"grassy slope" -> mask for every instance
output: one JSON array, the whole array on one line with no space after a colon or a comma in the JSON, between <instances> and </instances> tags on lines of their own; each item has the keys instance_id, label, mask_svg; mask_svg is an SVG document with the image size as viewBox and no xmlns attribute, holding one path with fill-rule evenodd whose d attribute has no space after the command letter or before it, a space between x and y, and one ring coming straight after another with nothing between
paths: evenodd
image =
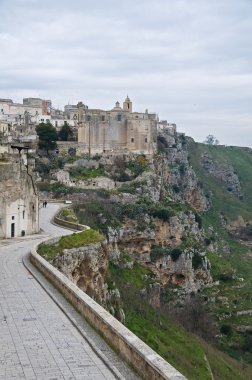
<instances>
[{"instance_id":1,"label":"grassy slope","mask_svg":"<svg viewBox=\"0 0 252 380\"><path fill-rule=\"evenodd\" d=\"M143 288L150 280L145 281L143 275L149 275L149 271L143 268L137 263L135 263L133 269L122 269L110 263L110 273L109 284L113 283L119 288L124 305L124 309L126 313L126 326L137 335L171 364L175 367L189 379L211 379L211 375L206 362L205 357L206 356L215 379L225 380L249 379L249 368L242 368L241 364L211 346L194 335L189 333L169 319L166 315L162 315L145 303L139 293L139 289Z\"/></svg>"},{"instance_id":2,"label":"grassy slope","mask_svg":"<svg viewBox=\"0 0 252 380\"><path fill-rule=\"evenodd\" d=\"M72 235L68 235L60 238L59 242L53 245L49 244L45 244L43 243L39 245L38 249L38 253L42 256L48 260L52 260L55 257L65 249L67 249L79 247L94 243L100 242L104 240L104 236L97 231L90 229L77 233L73 233Z\"/></svg>"},{"instance_id":3,"label":"grassy slope","mask_svg":"<svg viewBox=\"0 0 252 380\"><path fill-rule=\"evenodd\" d=\"M245 220L252 220L252 178L251 174L252 168L252 154L247 153L243 148L235 147L212 146L196 143L190 143L189 149L190 161L199 178L203 184L204 189L208 192L210 189L213 193L213 205L215 209L224 213L226 217L230 220L236 219L241 214ZM238 175L244 195L244 199L241 201L226 190L226 186L219 180L210 175L200 164L201 156L205 152L206 152L217 161L222 164L228 164L233 166L235 171Z\"/></svg>"},{"instance_id":4,"label":"grassy slope","mask_svg":"<svg viewBox=\"0 0 252 380\"><path fill-rule=\"evenodd\" d=\"M244 278L242 282L236 279L228 281L221 281L219 286L206 290L205 293L211 297L215 297L215 301L210 306L214 313L217 319L222 318L225 314L229 316L221 321L220 325L223 323L232 325L232 334L228 337L224 337L221 341L222 348L237 359L241 359L252 364L252 357L251 353L243 353L242 346L244 345L246 337L236 331L237 326L246 325L251 325L251 316L236 316L237 311L252 309L252 258L248 256L248 249L231 239L222 226L220 222L219 213L222 211L229 220L234 220L241 214L246 221L252 220L252 178L250 174L252 169L252 155L241 148L235 147L210 146L202 144L191 143L190 148L190 161L200 180L203 184L205 192L211 190L213 197L213 206L203 217L205 227L213 225L218 233L219 237L227 241L231 249L230 253L219 252L219 255L209 253L209 258L212 265L212 273L215 280L219 279L220 274L227 273L234 270L237 277ZM230 163L238 174L244 195L244 199L241 201L228 192L223 184L205 171L200 164L200 157L203 152L206 152L216 160L222 163ZM227 297L222 299L219 297Z\"/></svg>"}]
</instances>

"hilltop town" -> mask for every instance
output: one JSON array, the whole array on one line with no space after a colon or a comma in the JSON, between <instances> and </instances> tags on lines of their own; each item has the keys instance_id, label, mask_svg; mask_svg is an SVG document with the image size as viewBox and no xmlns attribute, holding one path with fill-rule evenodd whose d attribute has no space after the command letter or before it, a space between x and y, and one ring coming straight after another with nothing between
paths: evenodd
<instances>
[{"instance_id":1,"label":"hilltop town","mask_svg":"<svg viewBox=\"0 0 252 380\"><path fill-rule=\"evenodd\" d=\"M30 97L23 99L23 103L16 103L11 99L0 99L0 146L1 192L0 201L1 207L0 216L1 220L0 237L10 238L38 232L38 194L35 188L35 182L43 182L43 174L34 176L35 162L39 162L39 157L43 157L41 162L47 165L46 156L55 157L68 157L72 155L84 159L78 163L80 167L97 169L99 165L96 157L101 157L111 163L116 156L131 157L141 155L150 157L157 151L157 135L159 130L168 129L172 135L176 132L176 125L161 121L155 113L133 111L133 105L128 95L122 105L117 101L111 110L91 109L81 101L75 105L66 105L63 110L53 108L51 100ZM50 173L52 182L57 181L68 186L84 188L104 188L109 189L116 187L116 178L100 175L91 176L91 179L81 180L70 178L69 171L56 166ZM57 143L55 149L43 151L39 147L39 137L35 129L40 125L55 127ZM59 138L61 129L67 126L69 133L66 138Z\"/></svg>"}]
</instances>

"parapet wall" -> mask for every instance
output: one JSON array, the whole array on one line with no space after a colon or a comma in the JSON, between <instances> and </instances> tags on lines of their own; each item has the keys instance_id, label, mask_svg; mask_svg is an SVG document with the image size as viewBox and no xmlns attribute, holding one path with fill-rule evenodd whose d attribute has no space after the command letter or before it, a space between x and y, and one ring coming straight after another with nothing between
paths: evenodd
<instances>
[{"instance_id":1,"label":"parapet wall","mask_svg":"<svg viewBox=\"0 0 252 380\"><path fill-rule=\"evenodd\" d=\"M71 222L61 219L58 215L54 217L54 222L58 225L71 229L78 230L78 231L82 231L88 228L86 227L88 226L81 225L83 224L78 224L74 222Z\"/></svg>"},{"instance_id":2,"label":"parapet wall","mask_svg":"<svg viewBox=\"0 0 252 380\"><path fill-rule=\"evenodd\" d=\"M148 346L122 324L108 312L98 304L65 276L38 254L35 247L31 252L30 260L39 269L66 298L85 318L102 336L128 364L134 368L144 380L183 380L187 379ZM53 239L49 240L52 244Z\"/></svg>"}]
</instances>

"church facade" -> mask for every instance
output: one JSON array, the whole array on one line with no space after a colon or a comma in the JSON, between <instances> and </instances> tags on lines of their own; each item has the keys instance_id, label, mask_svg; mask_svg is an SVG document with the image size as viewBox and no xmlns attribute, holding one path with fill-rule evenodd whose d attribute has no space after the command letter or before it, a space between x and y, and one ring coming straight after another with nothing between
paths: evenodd
<instances>
[{"instance_id":1,"label":"church facade","mask_svg":"<svg viewBox=\"0 0 252 380\"><path fill-rule=\"evenodd\" d=\"M156 149L157 127L157 118L156 114L150 113L146 109L145 113L132 112L132 103L127 95L122 108L117 101L113 110L107 111L96 109L90 109L81 102L78 103L78 137L79 149L81 154L86 153L90 155L106 153L132 153L149 155L155 153Z\"/></svg>"}]
</instances>

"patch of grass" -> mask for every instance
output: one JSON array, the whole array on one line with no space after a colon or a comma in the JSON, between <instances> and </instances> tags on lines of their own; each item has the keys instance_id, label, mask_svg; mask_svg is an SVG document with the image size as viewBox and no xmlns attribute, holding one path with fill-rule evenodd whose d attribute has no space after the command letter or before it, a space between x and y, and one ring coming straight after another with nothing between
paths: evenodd
<instances>
[{"instance_id":1,"label":"patch of grass","mask_svg":"<svg viewBox=\"0 0 252 380\"><path fill-rule=\"evenodd\" d=\"M218 253L208 252L207 256L211 264L211 273L215 281L219 281L219 285L203 290L202 294L208 297L208 308L215 318L219 328L225 323L232 327L232 334L222 336L219 341L219 347L235 358L252 364L252 356L245 341L245 337L236 331L238 326L251 324L251 317L237 315L237 311L252 309L252 260L248 253L248 248L236 241L230 237L221 221L221 216L228 223L235 220L240 216L249 224L252 219L252 178L251 174L252 166L252 154L247 148L214 146L196 143L190 140L188 145L191 164L197 175L205 193L212 204L211 208L201 216L201 223L207 233L206 234L214 243L219 245ZM201 165L201 155L206 152L221 167L232 166L239 179L244 197L240 199L227 190L227 185L207 172ZM229 247L230 252L223 248L225 244Z\"/></svg>"},{"instance_id":2,"label":"patch of grass","mask_svg":"<svg viewBox=\"0 0 252 380\"><path fill-rule=\"evenodd\" d=\"M192 142L189 143L189 149L190 161L200 180L206 193L212 192L213 208L214 208L225 215L230 221L236 219L239 215L243 216L245 220L252 220L252 178L251 174L252 166L252 155L246 149L238 147L232 147L214 146ZM201 156L205 152L217 162L221 165L227 166L232 165L236 173L238 173L239 179L244 196L243 200L240 200L228 191L225 184L207 172L201 165Z\"/></svg>"},{"instance_id":3,"label":"patch of grass","mask_svg":"<svg viewBox=\"0 0 252 380\"><path fill-rule=\"evenodd\" d=\"M38 187L40 191L45 191L54 193L57 196L70 194L77 193L82 193L86 192L82 189L75 187L69 187L59 182L56 182L51 184L48 182L39 182L41 183L37 183L37 187Z\"/></svg>"},{"instance_id":4,"label":"patch of grass","mask_svg":"<svg viewBox=\"0 0 252 380\"><path fill-rule=\"evenodd\" d=\"M141 189L142 187L146 185L146 181L136 181L138 182L124 183L119 187L118 186L117 191L124 193L135 194L137 189Z\"/></svg>"},{"instance_id":5,"label":"patch of grass","mask_svg":"<svg viewBox=\"0 0 252 380\"><path fill-rule=\"evenodd\" d=\"M132 269L121 268L119 265L114 264L110 261L109 266L110 277L118 284L119 282L122 287L123 285L127 287L127 283L134 284L134 286L138 289L140 289L147 285L148 283L152 283L154 281L147 281L143 279L145 275L149 276L153 275L151 271L147 269L142 267L139 263L135 261Z\"/></svg>"},{"instance_id":6,"label":"patch of grass","mask_svg":"<svg viewBox=\"0 0 252 380\"><path fill-rule=\"evenodd\" d=\"M71 167L69 172L71 177L80 180L85 180L93 178L100 176L104 176L105 174L104 169L103 167L95 168L74 167L73 167Z\"/></svg>"},{"instance_id":7,"label":"patch of grass","mask_svg":"<svg viewBox=\"0 0 252 380\"><path fill-rule=\"evenodd\" d=\"M100 230L105 232L108 226L113 227L118 227L121 225L118 217L116 216L120 215L120 206L115 203L108 200L100 199L94 199L94 200L87 202L84 204L80 204L74 207L74 211L78 219L80 224L88 225L92 228Z\"/></svg>"},{"instance_id":8,"label":"patch of grass","mask_svg":"<svg viewBox=\"0 0 252 380\"><path fill-rule=\"evenodd\" d=\"M113 264L109 265L109 278L120 291L124 310L126 314L126 326L138 336L189 379L211 379L210 371L204 356L206 356L215 379L220 380L240 380L249 379L249 374L252 367L243 368L241 364L220 352L210 345L194 335L184 330L181 326L176 324L168 317L159 311L155 310L148 304L146 299L141 295L140 290L148 284L148 281L144 280L143 275L151 276L145 268L141 268L140 264L135 263L133 269L123 269Z\"/></svg>"},{"instance_id":9,"label":"patch of grass","mask_svg":"<svg viewBox=\"0 0 252 380\"><path fill-rule=\"evenodd\" d=\"M38 253L43 257L48 260L52 260L65 249L75 248L103 241L105 237L97 231L90 229L78 233L74 233L71 235L65 236L60 238L59 242L54 245L45 244L43 243L39 245L38 249Z\"/></svg>"}]
</instances>

